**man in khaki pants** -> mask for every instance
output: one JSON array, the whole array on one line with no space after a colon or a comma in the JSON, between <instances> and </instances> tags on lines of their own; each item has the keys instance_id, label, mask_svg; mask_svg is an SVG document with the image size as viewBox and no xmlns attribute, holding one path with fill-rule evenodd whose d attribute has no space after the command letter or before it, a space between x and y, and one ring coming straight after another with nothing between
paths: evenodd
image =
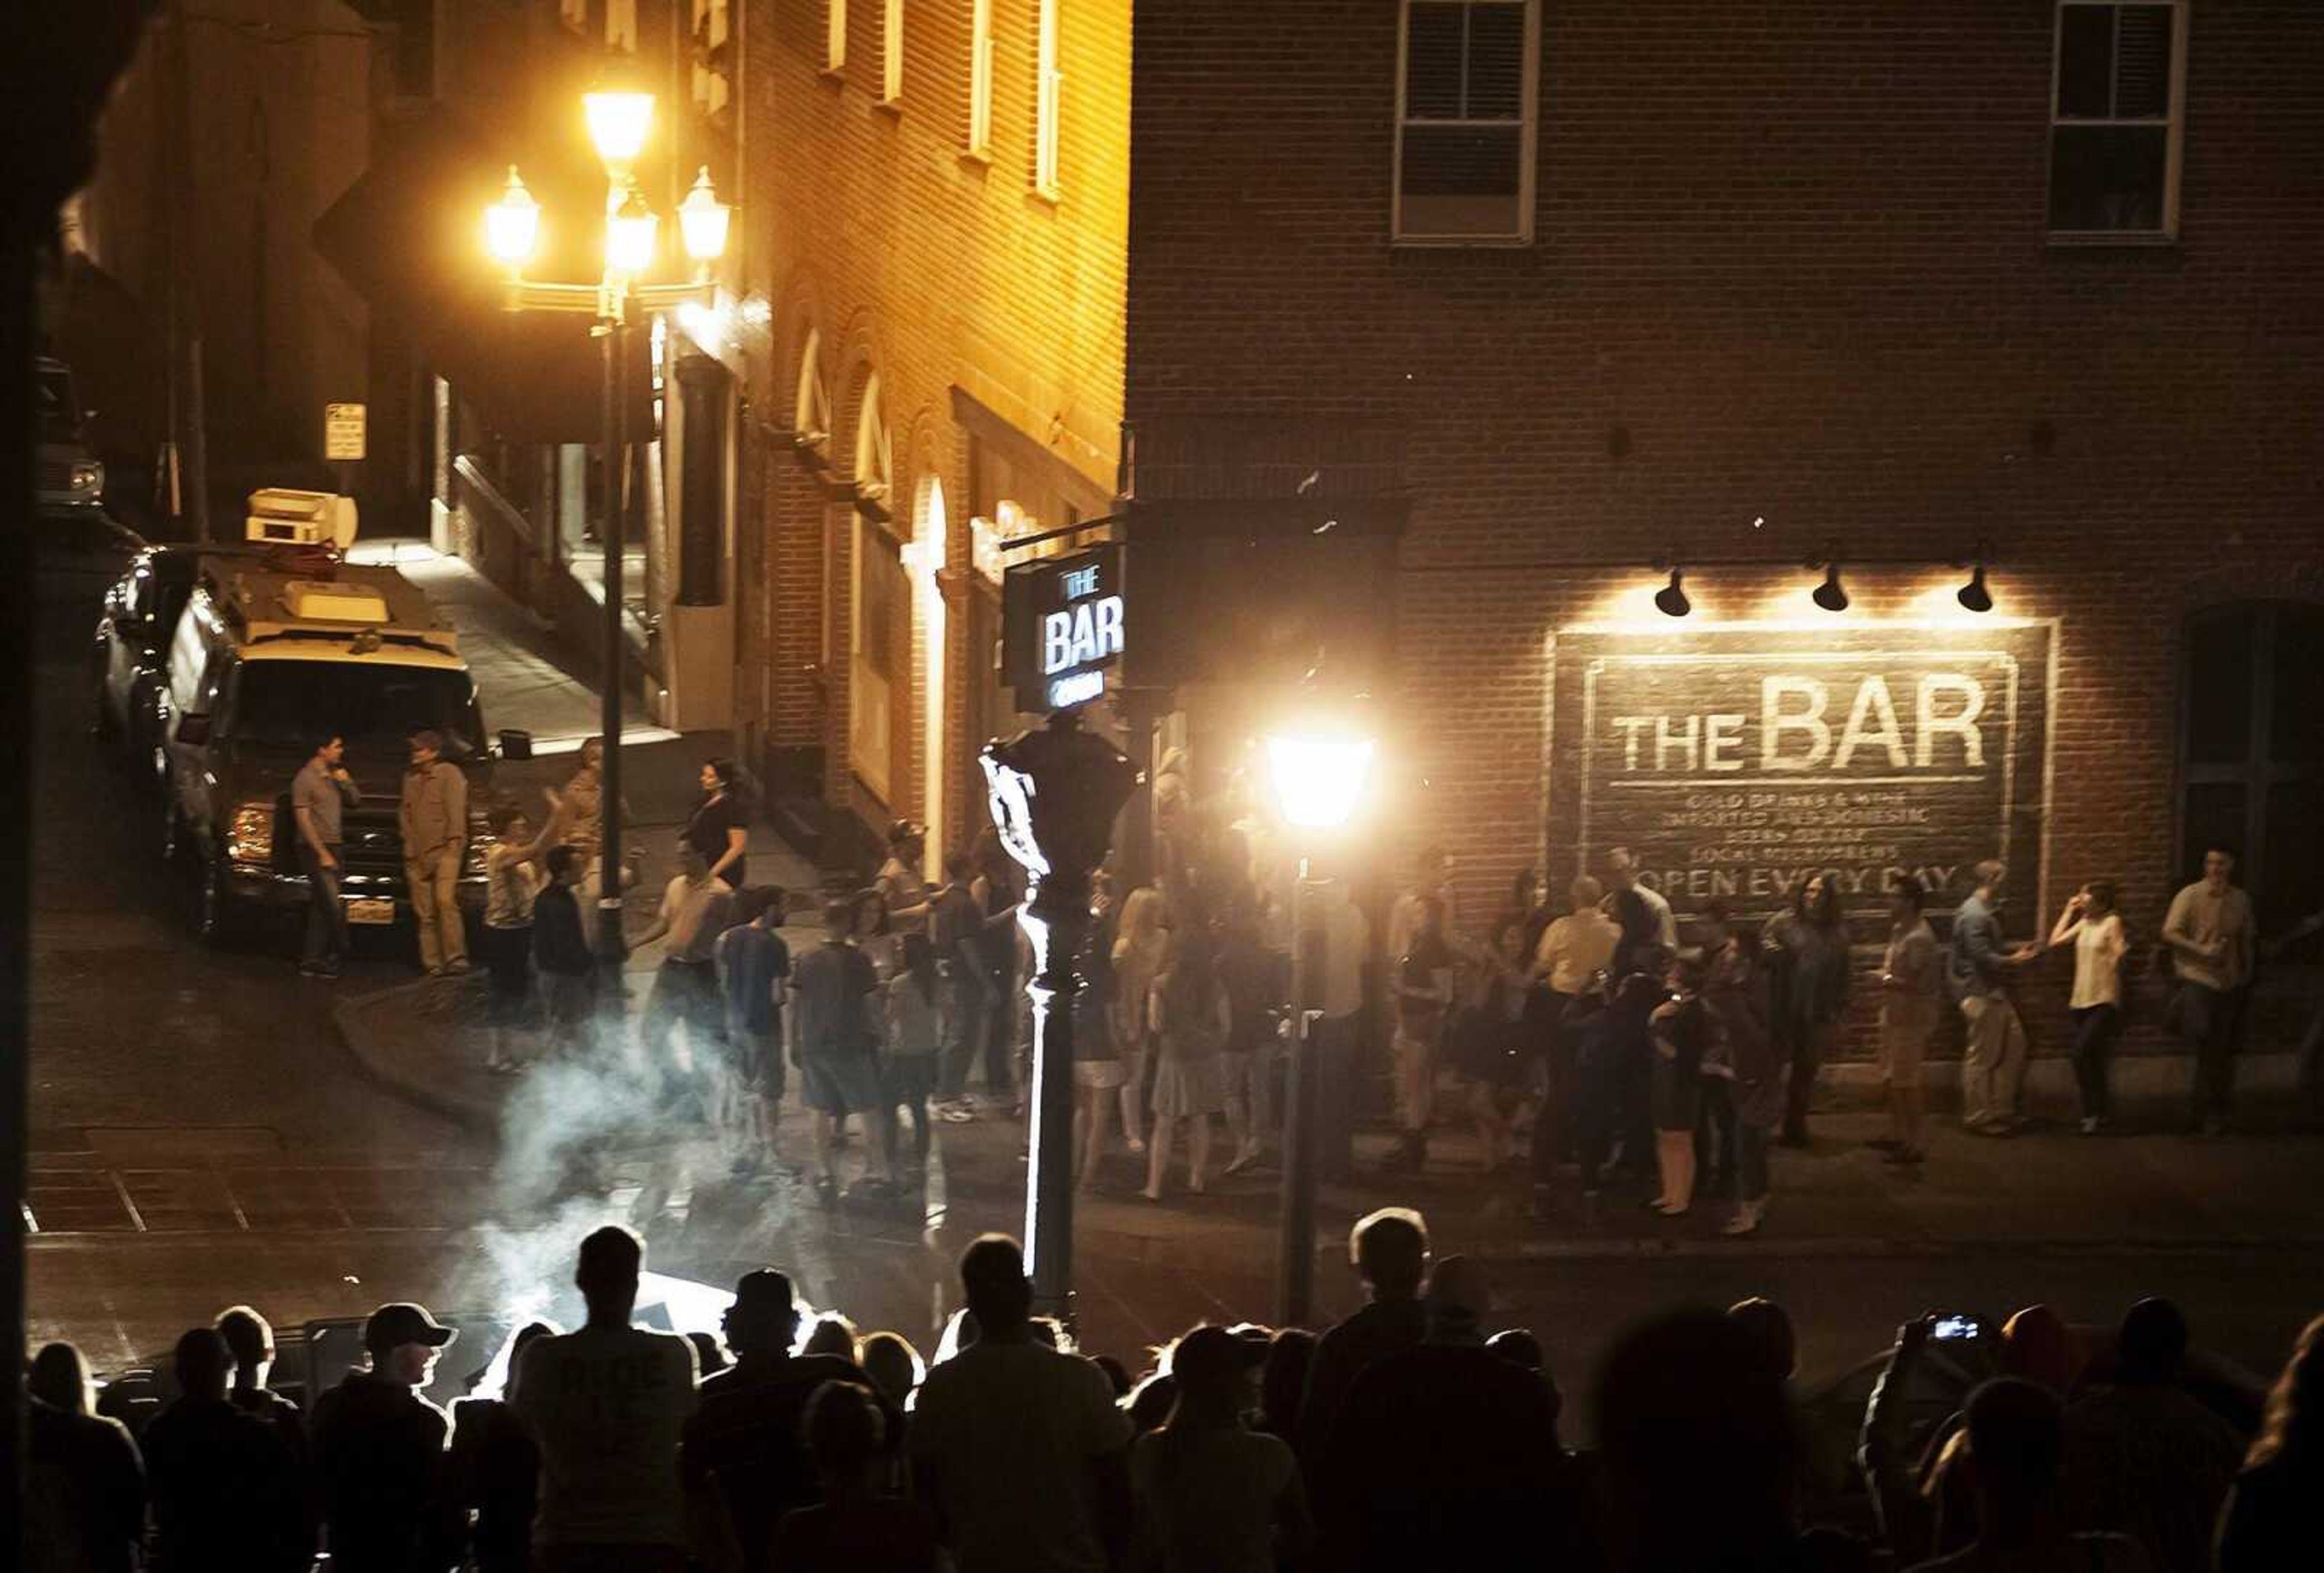
<instances>
[{"instance_id":1,"label":"man in khaki pants","mask_svg":"<svg viewBox=\"0 0 2324 1573\"><path fill-rule=\"evenodd\" d=\"M441 758L442 735L433 730L421 730L410 739L411 763L402 782L399 814L406 877L414 912L422 966L429 975L468 971L465 930L456 894L467 830L467 784L461 770Z\"/></svg>"}]
</instances>

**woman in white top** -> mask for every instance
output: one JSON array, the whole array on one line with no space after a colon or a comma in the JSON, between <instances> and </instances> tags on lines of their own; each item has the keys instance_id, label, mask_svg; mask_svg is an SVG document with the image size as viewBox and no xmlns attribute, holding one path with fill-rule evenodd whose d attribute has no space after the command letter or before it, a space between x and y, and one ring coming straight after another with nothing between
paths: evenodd
<instances>
[{"instance_id":1,"label":"woman in white top","mask_svg":"<svg viewBox=\"0 0 2324 1573\"><path fill-rule=\"evenodd\" d=\"M2112 1104L2109 1074L2112 1048L2120 1030L2121 966L2127 948L2127 936L2118 911L2116 886L2108 881L2095 881L2084 885L2064 908L2050 939L2052 947L2073 943L2075 962L2070 1008L2077 1031L2071 1056L2080 1092L2082 1134L2093 1135L2112 1121Z\"/></svg>"}]
</instances>

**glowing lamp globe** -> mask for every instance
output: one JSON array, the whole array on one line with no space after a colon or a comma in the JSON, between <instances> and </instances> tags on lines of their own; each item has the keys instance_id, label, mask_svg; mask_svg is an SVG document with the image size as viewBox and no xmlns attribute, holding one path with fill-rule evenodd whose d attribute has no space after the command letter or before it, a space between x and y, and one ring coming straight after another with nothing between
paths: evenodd
<instances>
[{"instance_id":1,"label":"glowing lamp globe","mask_svg":"<svg viewBox=\"0 0 2324 1573\"><path fill-rule=\"evenodd\" d=\"M614 272L632 275L649 270L654 258L659 218L633 190L606 220L606 264Z\"/></svg>"},{"instance_id":2,"label":"glowing lamp globe","mask_svg":"<svg viewBox=\"0 0 2324 1573\"><path fill-rule=\"evenodd\" d=\"M612 170L625 169L641 155L650 128L655 97L650 93L609 88L585 95L585 111L591 140L603 162Z\"/></svg>"},{"instance_id":3,"label":"glowing lamp globe","mask_svg":"<svg viewBox=\"0 0 2324 1573\"><path fill-rule=\"evenodd\" d=\"M1371 738L1323 735L1279 735L1268 737L1266 745L1274 787L1284 819L1296 828L1325 831L1344 826L1356 811L1369 785L1377 745Z\"/></svg>"},{"instance_id":4,"label":"glowing lamp globe","mask_svg":"<svg viewBox=\"0 0 2324 1573\"><path fill-rule=\"evenodd\" d=\"M485 217L487 248L496 260L514 269L532 256L539 238L540 206L523 184L514 165L510 165L505 190L500 201L487 208Z\"/></svg>"},{"instance_id":5,"label":"glowing lamp globe","mask_svg":"<svg viewBox=\"0 0 2324 1573\"><path fill-rule=\"evenodd\" d=\"M678 213L683 244L688 256L697 262L713 262L724 254L727 240L732 208L717 199L706 166L703 166L693 187L678 207Z\"/></svg>"}]
</instances>

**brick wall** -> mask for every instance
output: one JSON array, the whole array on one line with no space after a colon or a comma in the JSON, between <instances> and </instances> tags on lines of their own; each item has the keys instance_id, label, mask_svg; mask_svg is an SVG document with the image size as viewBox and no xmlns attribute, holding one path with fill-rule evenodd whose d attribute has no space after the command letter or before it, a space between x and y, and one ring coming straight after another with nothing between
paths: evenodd
<instances>
[{"instance_id":1,"label":"brick wall","mask_svg":"<svg viewBox=\"0 0 2324 1573\"><path fill-rule=\"evenodd\" d=\"M1420 250L1388 245L1397 5L1178 0L1138 12L1127 409L1132 422L1207 414L1396 420L1408 430L1411 523L1402 548L1397 636L1406 793L1414 831L1453 848L1471 909L1498 907L1512 873L1573 846L1553 789L1574 761L1549 726L1549 642L1572 625L1645 619L1655 558L1761 560L1692 576L1696 620L1808 619L1847 629L1950 607L1949 560L1990 541L1997 614L2057 623L2049 900L2097 875L2118 878L2134 926L2151 938L2175 879L2177 661L2189 610L2245 595L2324 597L2324 454L2315 438L2324 356L2324 7L2208 0L2191 11L2181 241L2166 246L2052 247L2043 236L2052 8L2025 0L1737 0L1645 6L1617 0L1543 0L1536 241L1526 249ZM1839 552L1924 560L1850 571L1855 606L1840 619L1804 608L1803 560Z\"/></svg>"},{"instance_id":2,"label":"brick wall","mask_svg":"<svg viewBox=\"0 0 2324 1573\"><path fill-rule=\"evenodd\" d=\"M966 158L971 0L906 0L903 88L896 106L881 104L883 3L852 0L845 69L825 72L825 2L752 0L743 11L746 291L769 305L758 328L745 328L752 406L778 436L768 446L765 515L742 525L762 532L772 585L770 637L745 659L764 663L764 711L752 721L773 752L824 750L825 797L870 823L926 812L925 638L912 629L912 680L896 685L895 717L910 738L908 764L885 803L873 800L847 769L850 503L837 495L853 478L857 403L867 372L879 375L895 458L890 528L912 541L928 474L941 480L948 517L945 564L953 598L970 566L968 438L954 417L953 390L963 390L1038 446L1058 474L1046 490L1111 495L1120 422L1128 142L1128 0L1063 0L1061 199L1051 202L1031 192L1036 12L1031 0L993 0L994 87L990 158ZM829 467L818 473L788 443L802 347L811 328L819 338L832 403ZM980 744L957 729L976 656L968 650L958 609L947 620L948 752L961 757ZM816 672L826 597L835 635L829 669ZM945 794L945 814L957 833L973 804L956 790Z\"/></svg>"}]
</instances>

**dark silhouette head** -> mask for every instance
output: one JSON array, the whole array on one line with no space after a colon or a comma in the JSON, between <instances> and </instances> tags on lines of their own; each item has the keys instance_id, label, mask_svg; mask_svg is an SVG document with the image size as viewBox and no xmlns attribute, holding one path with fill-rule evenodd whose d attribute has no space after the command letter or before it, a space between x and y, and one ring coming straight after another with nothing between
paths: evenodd
<instances>
[{"instance_id":1,"label":"dark silhouette head","mask_svg":"<svg viewBox=\"0 0 2324 1573\"><path fill-rule=\"evenodd\" d=\"M857 1337L855 1328L845 1318L835 1313L826 1313L816 1320L801 1350L802 1355L830 1356L854 1363Z\"/></svg>"},{"instance_id":2,"label":"dark silhouette head","mask_svg":"<svg viewBox=\"0 0 2324 1573\"><path fill-rule=\"evenodd\" d=\"M2139 1300L2125 1315L2117 1335L2117 1381L2126 1384L2156 1384L2175 1380L2189 1347L2190 1333L2184 1316L2172 1302L2158 1297Z\"/></svg>"},{"instance_id":3,"label":"dark silhouette head","mask_svg":"<svg viewBox=\"0 0 2324 1573\"><path fill-rule=\"evenodd\" d=\"M1979 1502L1981 1524L1987 1536L2025 1522L2050 1499L2057 1485L2062 1464L2064 1437L2063 1407L2058 1396L2031 1383L2005 1376L1987 1382L1973 1392L1965 1409L1970 1467Z\"/></svg>"},{"instance_id":4,"label":"dark silhouette head","mask_svg":"<svg viewBox=\"0 0 2324 1573\"><path fill-rule=\"evenodd\" d=\"M716 1336L706 1330L697 1329L684 1335L694 1348L698 1376L706 1377L728 1367L732 1363L725 1349L722 1346Z\"/></svg>"},{"instance_id":5,"label":"dark silhouette head","mask_svg":"<svg viewBox=\"0 0 2324 1573\"><path fill-rule=\"evenodd\" d=\"M1137 1385L1128 1401L1128 1411L1135 1434L1143 1435L1158 1429L1170 1418L1178 1402L1179 1388L1176 1377L1166 1373L1157 1373L1148 1376Z\"/></svg>"},{"instance_id":6,"label":"dark silhouette head","mask_svg":"<svg viewBox=\"0 0 2324 1573\"><path fill-rule=\"evenodd\" d=\"M1745 1567L1790 1546L1799 1447L1784 1384L1751 1328L1709 1308L1691 1308L1658 1316L1622 1334L1600 1367L1594 1394L1610 1552L1618 1566L1681 1568Z\"/></svg>"},{"instance_id":7,"label":"dark silhouette head","mask_svg":"<svg viewBox=\"0 0 2324 1573\"><path fill-rule=\"evenodd\" d=\"M862 1337L859 1346L859 1362L868 1377L890 1402L901 1409L925 1376L925 1364L910 1342L898 1333L882 1331Z\"/></svg>"},{"instance_id":8,"label":"dark silhouette head","mask_svg":"<svg viewBox=\"0 0 2324 1573\"><path fill-rule=\"evenodd\" d=\"M883 1442L886 1423L876 1398L856 1383L834 1380L821 1383L809 1398L801 1420L801 1432L821 1477L828 1484L844 1488L861 1481Z\"/></svg>"},{"instance_id":9,"label":"dark silhouette head","mask_svg":"<svg viewBox=\"0 0 2324 1573\"><path fill-rule=\"evenodd\" d=\"M1545 1355L1539 1340L1530 1330L1519 1328L1506 1329L1494 1334L1486 1342L1487 1349L1498 1356L1524 1369L1538 1373L1544 1369Z\"/></svg>"},{"instance_id":10,"label":"dark silhouette head","mask_svg":"<svg viewBox=\"0 0 2324 1573\"><path fill-rule=\"evenodd\" d=\"M2311 1320L2300 1335L2291 1357L2269 1393L2261 1433L2252 1447L2249 1462L2256 1466L2278 1457L2302 1459L2312 1467L2324 1452L2324 1316Z\"/></svg>"},{"instance_id":11,"label":"dark silhouette head","mask_svg":"<svg viewBox=\"0 0 2324 1573\"><path fill-rule=\"evenodd\" d=\"M261 1387L276 1353L271 1327L263 1316L247 1305L236 1305L221 1313L213 1325L227 1346L234 1362L234 1386L238 1390L249 1391Z\"/></svg>"},{"instance_id":12,"label":"dark silhouette head","mask_svg":"<svg viewBox=\"0 0 2324 1573\"><path fill-rule=\"evenodd\" d=\"M1350 1237L1351 1262L1378 1300L1410 1300L1417 1297L1430 1258L1425 1220L1416 1209L1387 1207L1366 1216L1354 1226Z\"/></svg>"},{"instance_id":13,"label":"dark silhouette head","mask_svg":"<svg viewBox=\"0 0 2324 1573\"><path fill-rule=\"evenodd\" d=\"M638 1235L624 1226L609 1225L592 1232L582 1242L578 1250L575 1283L581 1291L592 1322L615 1320L626 1324L634 1305L644 1257L643 1245Z\"/></svg>"},{"instance_id":14,"label":"dark silhouette head","mask_svg":"<svg viewBox=\"0 0 2324 1573\"><path fill-rule=\"evenodd\" d=\"M1092 1364L1104 1374L1117 1401L1126 1398L1131 1390L1132 1380L1127 1368L1119 1359L1108 1355L1089 1356Z\"/></svg>"},{"instance_id":15,"label":"dark silhouette head","mask_svg":"<svg viewBox=\"0 0 2324 1573\"><path fill-rule=\"evenodd\" d=\"M2020 1309L2003 1325L1998 1359L2002 1374L2029 1381L2062 1395L2070 1388L2080 1363L2072 1333L2055 1310L2043 1303Z\"/></svg>"},{"instance_id":16,"label":"dark silhouette head","mask_svg":"<svg viewBox=\"0 0 2324 1573\"><path fill-rule=\"evenodd\" d=\"M786 1273L770 1267L752 1271L737 1282L735 1301L724 1312L724 1324L727 1344L740 1361L787 1356L796 1341L798 1315L792 1282Z\"/></svg>"},{"instance_id":17,"label":"dark silhouette head","mask_svg":"<svg viewBox=\"0 0 2324 1573\"><path fill-rule=\"evenodd\" d=\"M959 1272L967 1308L976 1319L982 1340L1004 1339L1022 1336L1031 1309L1031 1286L1026 1276L1022 1248L1014 1238L1002 1234L987 1234L973 1241L961 1254Z\"/></svg>"},{"instance_id":18,"label":"dark silhouette head","mask_svg":"<svg viewBox=\"0 0 2324 1573\"><path fill-rule=\"evenodd\" d=\"M1751 1339L1760 1366L1779 1382L1787 1382L1796 1370L1796 1333L1788 1313L1778 1304L1761 1297L1752 1297L1731 1306L1726 1316Z\"/></svg>"},{"instance_id":19,"label":"dark silhouette head","mask_svg":"<svg viewBox=\"0 0 2324 1573\"><path fill-rule=\"evenodd\" d=\"M1317 1338L1314 1334L1304 1328L1287 1328L1277 1331L1269 1344L1260 1374L1259 1423L1262 1430L1287 1439L1296 1425Z\"/></svg>"},{"instance_id":20,"label":"dark silhouette head","mask_svg":"<svg viewBox=\"0 0 2324 1573\"><path fill-rule=\"evenodd\" d=\"M190 1329L179 1339L173 1354L173 1372L180 1390L189 1398L224 1399L233 1359L223 1338L210 1327Z\"/></svg>"},{"instance_id":21,"label":"dark silhouette head","mask_svg":"<svg viewBox=\"0 0 2324 1573\"><path fill-rule=\"evenodd\" d=\"M25 1383L27 1393L41 1402L67 1412L84 1414L94 1412L93 1383L85 1358L73 1344L55 1341L41 1347L28 1364Z\"/></svg>"}]
</instances>

